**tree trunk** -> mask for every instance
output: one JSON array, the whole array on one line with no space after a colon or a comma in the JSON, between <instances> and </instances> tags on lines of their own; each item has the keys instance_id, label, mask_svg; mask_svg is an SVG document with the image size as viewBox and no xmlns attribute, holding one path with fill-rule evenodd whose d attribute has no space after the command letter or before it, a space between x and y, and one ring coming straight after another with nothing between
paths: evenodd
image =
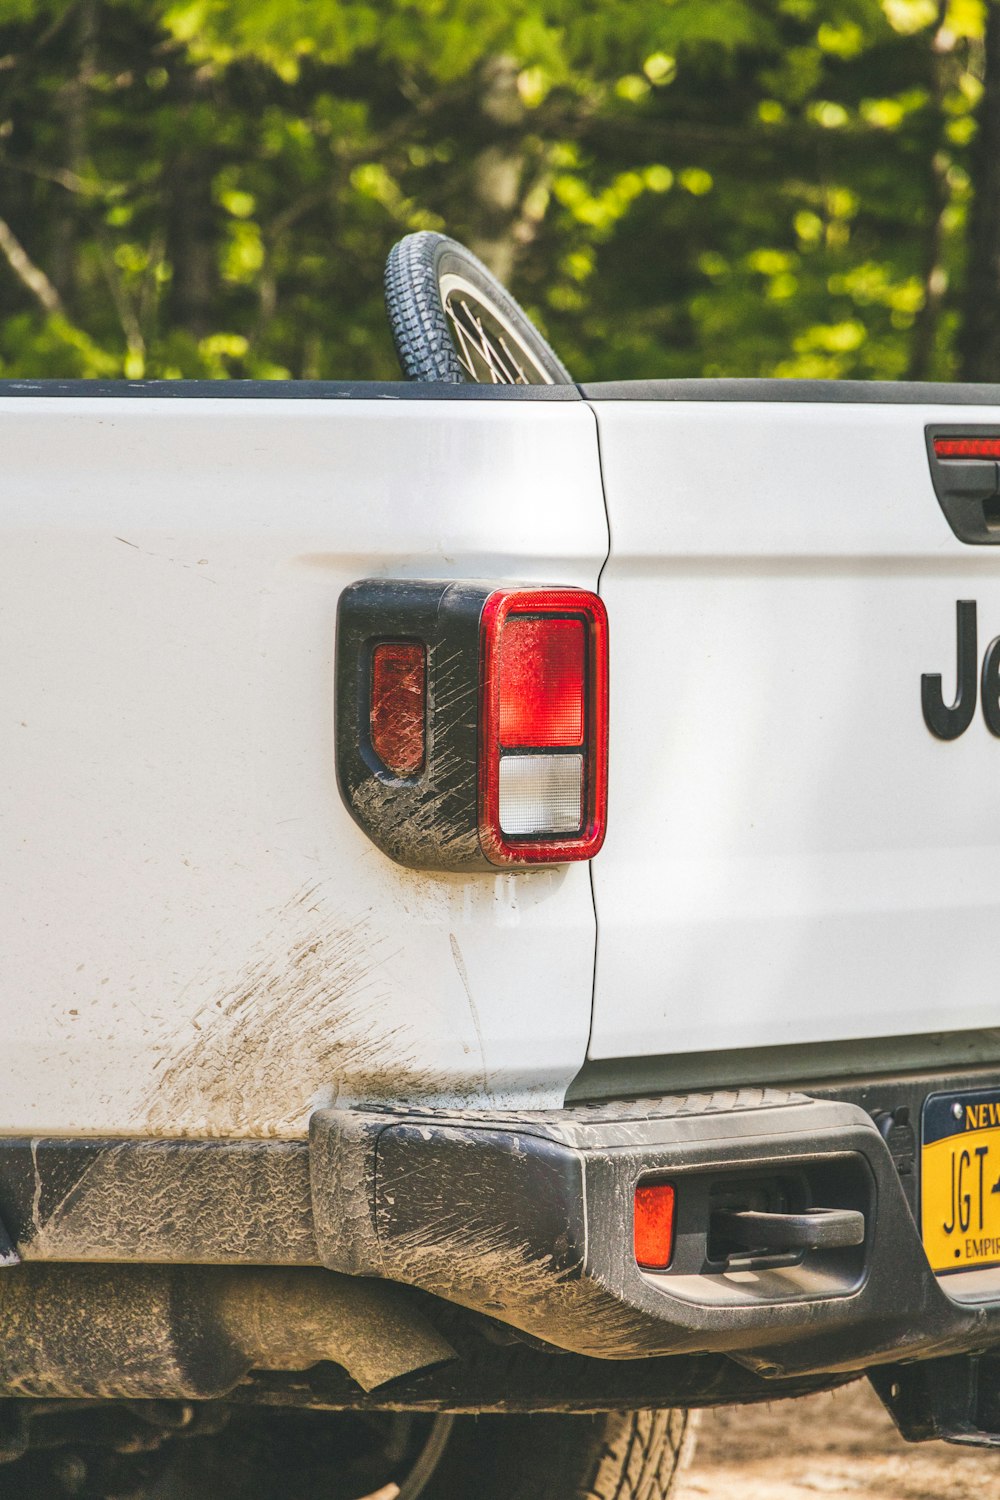
<instances>
[{"instance_id":1,"label":"tree trunk","mask_svg":"<svg viewBox=\"0 0 1000 1500\"><path fill-rule=\"evenodd\" d=\"M168 320L199 339L212 331L216 304L217 215L212 199L212 180L216 166L215 153L195 129L190 140L184 136L185 118L197 113L208 97L209 85L182 60L178 62L177 87L184 100L179 112L178 149L164 164L163 179L166 185L167 211L167 256L174 270L168 298Z\"/></svg>"},{"instance_id":2,"label":"tree trunk","mask_svg":"<svg viewBox=\"0 0 1000 1500\"><path fill-rule=\"evenodd\" d=\"M518 64L511 57L499 56L488 60L483 70L480 110L494 132L494 140L476 155L472 167L472 190L476 211L476 230L470 237L470 247L503 283L509 282L514 269L517 247L513 231L521 201L521 187L525 164L521 131L525 111L517 89Z\"/></svg>"},{"instance_id":3,"label":"tree trunk","mask_svg":"<svg viewBox=\"0 0 1000 1500\"><path fill-rule=\"evenodd\" d=\"M1000 382L1000 6L992 2L986 8L984 91L978 107L978 134L973 152L972 171L974 198L969 224L967 281L965 293L963 325L959 342L961 377L966 380Z\"/></svg>"},{"instance_id":4,"label":"tree trunk","mask_svg":"<svg viewBox=\"0 0 1000 1500\"><path fill-rule=\"evenodd\" d=\"M925 239L923 273L924 300L914 322L907 376L908 380L919 381L930 379L934 359L941 311L949 279L942 263L944 215L949 203L946 159L942 151L936 151L929 168L927 207L928 220Z\"/></svg>"},{"instance_id":5,"label":"tree trunk","mask_svg":"<svg viewBox=\"0 0 1000 1500\"><path fill-rule=\"evenodd\" d=\"M937 24L930 59L930 92L933 122L927 165L922 279L924 292L923 303L914 321L907 378L916 381L930 379L934 365L942 302L948 287L948 276L943 261L945 216L951 197L948 180L950 158L947 148L945 101L949 72L953 66L955 37L945 26L945 6L942 2L938 8Z\"/></svg>"},{"instance_id":6,"label":"tree trunk","mask_svg":"<svg viewBox=\"0 0 1000 1500\"><path fill-rule=\"evenodd\" d=\"M61 90L60 103L64 126L65 166L75 178L87 176L90 151L89 128L90 91L97 68L98 0L83 0L79 8L74 41L75 69ZM56 216L51 245L51 261L52 279L65 301L72 305L76 288L78 243L80 235L80 206L74 193L64 193L61 200L61 212Z\"/></svg>"}]
</instances>

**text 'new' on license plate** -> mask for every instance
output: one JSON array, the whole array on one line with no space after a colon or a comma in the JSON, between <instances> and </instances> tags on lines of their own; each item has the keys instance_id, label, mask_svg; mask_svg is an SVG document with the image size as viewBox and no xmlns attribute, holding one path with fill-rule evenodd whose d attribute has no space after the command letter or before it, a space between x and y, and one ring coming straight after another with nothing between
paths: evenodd
<instances>
[{"instance_id":1,"label":"text 'new' on license plate","mask_svg":"<svg viewBox=\"0 0 1000 1500\"><path fill-rule=\"evenodd\" d=\"M923 1245L933 1270L937 1272L958 1271L1000 1263L1000 1089L929 1095L923 1107L921 1173L921 1218Z\"/></svg>"}]
</instances>

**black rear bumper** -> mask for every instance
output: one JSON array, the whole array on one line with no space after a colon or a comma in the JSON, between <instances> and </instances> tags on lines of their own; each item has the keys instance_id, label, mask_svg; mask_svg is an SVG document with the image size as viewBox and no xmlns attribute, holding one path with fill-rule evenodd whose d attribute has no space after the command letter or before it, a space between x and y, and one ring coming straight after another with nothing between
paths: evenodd
<instances>
[{"instance_id":1,"label":"black rear bumper","mask_svg":"<svg viewBox=\"0 0 1000 1500\"><path fill-rule=\"evenodd\" d=\"M407 1283L506 1324L558 1348L605 1360L722 1351L762 1375L841 1371L980 1347L1000 1338L1000 1306L954 1301L931 1271L890 1151L870 1116L855 1105L760 1088L519 1115L393 1109L322 1111L313 1117L310 1155L314 1221L320 1260L331 1269ZM750 1202L777 1183L790 1183L816 1205L864 1214L864 1239L857 1245L727 1261L713 1233L717 1206ZM677 1195L677 1240L671 1267L656 1275L639 1269L632 1248L634 1187L646 1178L670 1180Z\"/></svg>"},{"instance_id":2,"label":"black rear bumper","mask_svg":"<svg viewBox=\"0 0 1000 1500\"><path fill-rule=\"evenodd\" d=\"M663 1356L728 1355L751 1375L799 1379L1000 1346L1000 1271L939 1280L930 1270L914 1219L917 1157L912 1131L891 1122L919 1116L920 1100L942 1082L928 1077L871 1086L881 1131L863 1107L840 1100L758 1089L586 1105L545 1112L453 1112L405 1106L320 1111L313 1117L310 1141L16 1140L0 1141L0 1217L24 1262L102 1263L112 1300L133 1271L159 1262L185 1272L220 1266L317 1267L408 1286L425 1314L454 1328L454 1316L421 1292L454 1304L454 1314L503 1344L505 1324L548 1349L568 1350L589 1365L587 1379L617 1387L609 1362L651 1394L634 1370ZM718 1236L719 1210L756 1206L776 1182L787 1185L798 1209L820 1207L863 1218L862 1242L734 1261ZM674 1184L677 1209L676 1253L667 1272L641 1271L632 1249L632 1208L636 1184L650 1178ZM17 1286L17 1267L0 1271L0 1291Z\"/></svg>"}]
</instances>

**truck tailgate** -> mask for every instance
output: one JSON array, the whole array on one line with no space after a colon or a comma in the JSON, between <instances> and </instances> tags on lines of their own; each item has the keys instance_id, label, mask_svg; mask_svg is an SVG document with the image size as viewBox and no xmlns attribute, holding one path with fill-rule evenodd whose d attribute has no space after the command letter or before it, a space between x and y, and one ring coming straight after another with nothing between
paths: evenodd
<instances>
[{"instance_id":1,"label":"truck tailgate","mask_svg":"<svg viewBox=\"0 0 1000 1500\"><path fill-rule=\"evenodd\" d=\"M995 934L1000 901L1000 745L978 708L966 732L947 742L932 736L921 713L921 675L940 672L945 704L956 696L956 602L977 601L977 662L1000 629L1000 551L961 543L947 522L932 487L925 428L1000 423L1000 408L778 399L762 401L596 400L613 551L601 583L612 623L610 835L594 868L599 938L592 1059L685 1055L875 1038L912 1038L1000 1027ZM689 1072L695 1082L716 1071L704 1057Z\"/></svg>"}]
</instances>

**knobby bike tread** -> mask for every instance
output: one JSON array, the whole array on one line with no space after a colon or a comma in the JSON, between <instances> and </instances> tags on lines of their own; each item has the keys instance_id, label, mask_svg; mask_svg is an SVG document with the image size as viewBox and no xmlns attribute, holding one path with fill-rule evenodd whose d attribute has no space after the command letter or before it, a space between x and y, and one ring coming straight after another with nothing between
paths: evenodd
<instances>
[{"instance_id":1,"label":"knobby bike tread","mask_svg":"<svg viewBox=\"0 0 1000 1500\"><path fill-rule=\"evenodd\" d=\"M462 384L471 380L456 350L449 318L441 298L439 274L442 259L456 261L470 286L483 292L508 321L514 340L538 362L555 385L572 384L572 377L523 309L491 272L468 249L444 234L422 230L405 237L394 246L387 260L384 281L386 307L397 355L405 377L415 380Z\"/></svg>"},{"instance_id":2,"label":"knobby bike tread","mask_svg":"<svg viewBox=\"0 0 1000 1500\"><path fill-rule=\"evenodd\" d=\"M385 300L396 351L404 374L408 379L462 384L467 380L453 343L447 316L440 298L436 270L436 251L444 236L428 233L409 235L395 245L388 258L385 274Z\"/></svg>"}]
</instances>

